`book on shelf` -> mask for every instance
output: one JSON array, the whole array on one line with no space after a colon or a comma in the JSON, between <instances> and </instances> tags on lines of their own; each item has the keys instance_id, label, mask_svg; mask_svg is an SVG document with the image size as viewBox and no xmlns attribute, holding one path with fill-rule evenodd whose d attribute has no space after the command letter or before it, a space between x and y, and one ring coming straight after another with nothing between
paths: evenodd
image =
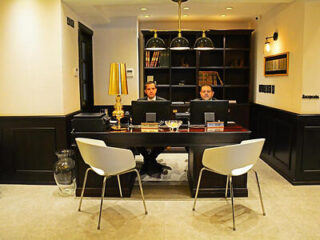
<instances>
[{"instance_id":1,"label":"book on shelf","mask_svg":"<svg viewBox=\"0 0 320 240\"><path fill-rule=\"evenodd\" d=\"M223 82L220 77L218 72L216 71L199 71L198 80L198 85L200 86L206 84L212 85L215 86L223 85Z\"/></svg>"},{"instance_id":2,"label":"book on shelf","mask_svg":"<svg viewBox=\"0 0 320 240\"><path fill-rule=\"evenodd\" d=\"M151 63L150 61L148 64L148 66L151 67L156 67L158 63L159 51L154 51L152 55ZM147 63L146 64L147 66Z\"/></svg>"},{"instance_id":3,"label":"book on shelf","mask_svg":"<svg viewBox=\"0 0 320 240\"><path fill-rule=\"evenodd\" d=\"M159 61L159 66L162 67L169 67L169 55L170 57L169 52L168 50L166 51L162 51L160 52Z\"/></svg>"},{"instance_id":4,"label":"book on shelf","mask_svg":"<svg viewBox=\"0 0 320 240\"><path fill-rule=\"evenodd\" d=\"M146 51L145 56L146 57L145 62L145 66L148 67L149 67L150 55L150 51Z\"/></svg>"},{"instance_id":5,"label":"book on shelf","mask_svg":"<svg viewBox=\"0 0 320 240\"><path fill-rule=\"evenodd\" d=\"M155 58L154 67L157 67L158 65L159 60L158 62L159 59L159 56L160 52L158 51L157 50Z\"/></svg>"}]
</instances>

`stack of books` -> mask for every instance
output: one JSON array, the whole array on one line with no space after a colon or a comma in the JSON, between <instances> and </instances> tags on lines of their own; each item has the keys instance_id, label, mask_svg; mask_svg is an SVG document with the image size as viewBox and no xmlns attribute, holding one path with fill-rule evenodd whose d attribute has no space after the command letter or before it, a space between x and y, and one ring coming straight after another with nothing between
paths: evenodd
<instances>
[{"instance_id":1,"label":"stack of books","mask_svg":"<svg viewBox=\"0 0 320 240\"><path fill-rule=\"evenodd\" d=\"M198 85L200 86L206 84L215 85L213 86L223 85L223 82L220 77L218 72L216 71L199 71L198 80Z\"/></svg>"}]
</instances>

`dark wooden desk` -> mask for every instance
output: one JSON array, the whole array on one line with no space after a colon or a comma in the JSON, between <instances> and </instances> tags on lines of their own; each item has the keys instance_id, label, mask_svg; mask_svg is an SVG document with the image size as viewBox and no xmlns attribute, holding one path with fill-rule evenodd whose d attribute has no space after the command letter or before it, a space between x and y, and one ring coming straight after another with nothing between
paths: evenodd
<instances>
[{"instance_id":1,"label":"dark wooden desk","mask_svg":"<svg viewBox=\"0 0 320 240\"><path fill-rule=\"evenodd\" d=\"M131 129L120 132L113 131L101 132L76 132L71 135L74 137L86 137L104 140L110 146L123 148L163 146L184 147L188 147L188 178L191 194L194 197L199 173L202 166L202 155L205 148L234 144L239 143L243 140L248 139L251 132L244 128L238 125L233 125L225 127L223 131L215 132L209 131L205 128L196 128L180 129L176 132L171 132L166 128L162 128L157 132L142 132L141 129ZM199 197L220 197L224 196L226 181L226 177L213 173L205 172L201 184L199 192ZM91 174L88 178L86 193L89 196L99 196L101 193L102 178ZM234 178L234 195L243 197L248 195L247 186L247 175ZM123 189L123 195L130 197L135 178L135 174L126 174L121 177L121 181ZM83 181L85 169L87 168L79 154L77 154L78 171L77 180L77 196L79 196ZM107 183L106 196L119 196L118 186L115 178L111 178Z\"/></svg>"}]
</instances>

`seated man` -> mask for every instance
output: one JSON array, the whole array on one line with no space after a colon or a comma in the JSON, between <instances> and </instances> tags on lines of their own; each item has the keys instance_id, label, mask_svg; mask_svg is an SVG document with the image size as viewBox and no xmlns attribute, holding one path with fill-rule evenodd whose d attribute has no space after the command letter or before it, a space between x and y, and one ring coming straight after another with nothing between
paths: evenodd
<instances>
[{"instance_id":1,"label":"seated man","mask_svg":"<svg viewBox=\"0 0 320 240\"><path fill-rule=\"evenodd\" d=\"M212 85L206 84L202 85L201 84L200 91L200 98L194 99L196 101L203 101L218 100L212 96L214 96L214 93ZM190 108L188 108L187 112L190 113Z\"/></svg>"},{"instance_id":2,"label":"seated man","mask_svg":"<svg viewBox=\"0 0 320 240\"><path fill-rule=\"evenodd\" d=\"M214 92L212 86L208 84L205 84L201 86L200 91L200 95L202 97L194 100L218 100L212 96L214 96Z\"/></svg>"},{"instance_id":3,"label":"seated man","mask_svg":"<svg viewBox=\"0 0 320 240\"><path fill-rule=\"evenodd\" d=\"M155 177L160 178L161 173L163 174L167 174L167 169L171 170L171 168L157 163L156 159L161 152L166 148L162 147L158 147L148 148L141 147L137 148L138 152L143 155L144 159L144 163L141 168L140 173L143 174L147 173L149 175ZM153 82L147 82L145 85L145 89L144 91L147 96L146 96L142 98L138 99L138 101L144 100L153 101L162 101L167 100L156 95L157 91L156 84Z\"/></svg>"}]
</instances>

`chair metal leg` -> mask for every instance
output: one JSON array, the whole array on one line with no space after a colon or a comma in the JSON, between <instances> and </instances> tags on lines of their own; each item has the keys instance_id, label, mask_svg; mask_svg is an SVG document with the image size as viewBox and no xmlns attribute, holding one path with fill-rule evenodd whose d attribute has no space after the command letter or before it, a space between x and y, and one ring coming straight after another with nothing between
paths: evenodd
<instances>
[{"instance_id":1,"label":"chair metal leg","mask_svg":"<svg viewBox=\"0 0 320 240\"><path fill-rule=\"evenodd\" d=\"M195 197L194 201L193 210L194 212L195 210L196 202L197 198L200 185L202 174L205 169L206 168L202 168L200 172L198 181L197 186Z\"/></svg>"},{"instance_id":2,"label":"chair metal leg","mask_svg":"<svg viewBox=\"0 0 320 240\"><path fill-rule=\"evenodd\" d=\"M122 199L123 196L121 186L120 179L119 175L117 175L117 177L119 189L120 195Z\"/></svg>"},{"instance_id":3,"label":"chair metal leg","mask_svg":"<svg viewBox=\"0 0 320 240\"><path fill-rule=\"evenodd\" d=\"M228 174L226 182L225 194L225 198L227 198L228 190L229 176Z\"/></svg>"},{"instance_id":4,"label":"chair metal leg","mask_svg":"<svg viewBox=\"0 0 320 240\"><path fill-rule=\"evenodd\" d=\"M141 178L138 170L136 169L133 170L136 172L138 179L140 191L143 202L144 207L145 211L145 214L148 214L145 202L143 191L141 180Z\"/></svg>"},{"instance_id":5,"label":"chair metal leg","mask_svg":"<svg viewBox=\"0 0 320 240\"><path fill-rule=\"evenodd\" d=\"M261 190L260 186L257 172L253 170L255 173L257 184L259 192L261 206L262 208L263 216L267 216L266 215L263 202Z\"/></svg>"},{"instance_id":6,"label":"chair metal leg","mask_svg":"<svg viewBox=\"0 0 320 240\"><path fill-rule=\"evenodd\" d=\"M232 176L230 176L230 192L232 205L232 209L233 223L233 231L237 230L236 229L235 225L235 221L234 206L234 198L233 200L234 196L233 189Z\"/></svg>"},{"instance_id":7,"label":"chair metal leg","mask_svg":"<svg viewBox=\"0 0 320 240\"><path fill-rule=\"evenodd\" d=\"M103 180L103 184L102 189L101 198L100 211L99 216L98 225L97 229L100 230L100 224L102 211L103 201L104 196L105 192L105 189L107 177L105 176Z\"/></svg>"},{"instance_id":8,"label":"chair metal leg","mask_svg":"<svg viewBox=\"0 0 320 240\"><path fill-rule=\"evenodd\" d=\"M86 173L85 171L85 176L82 189L80 201L78 211L81 211L81 207L84 193L85 188L88 174L89 171L93 169L90 168L87 168Z\"/></svg>"}]
</instances>

